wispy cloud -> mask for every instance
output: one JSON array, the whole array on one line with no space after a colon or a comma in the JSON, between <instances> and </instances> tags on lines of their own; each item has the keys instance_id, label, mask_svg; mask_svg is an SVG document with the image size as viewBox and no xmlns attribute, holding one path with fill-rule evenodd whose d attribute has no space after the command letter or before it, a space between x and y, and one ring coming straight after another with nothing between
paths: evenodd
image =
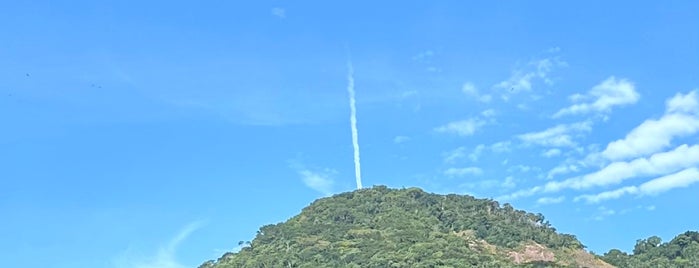
<instances>
[{"instance_id":1,"label":"wispy cloud","mask_svg":"<svg viewBox=\"0 0 699 268\"><path fill-rule=\"evenodd\" d=\"M596 187L619 184L627 179L644 176L654 176L668 174L683 169L699 165L699 145L689 146L685 144L677 147L671 151L654 154L646 158L640 158L629 161L614 162L598 171L584 175L580 177L573 178L558 182L551 182L545 185L545 190L549 192L556 191L567 188L578 189L586 189Z\"/></svg>"},{"instance_id":2,"label":"wispy cloud","mask_svg":"<svg viewBox=\"0 0 699 268\"><path fill-rule=\"evenodd\" d=\"M286 18L286 11L284 8L276 7L271 10L272 15L276 16L277 17L282 19Z\"/></svg>"},{"instance_id":3,"label":"wispy cloud","mask_svg":"<svg viewBox=\"0 0 699 268\"><path fill-rule=\"evenodd\" d=\"M469 118L469 119L451 122L439 127L435 128L436 132L454 134L461 136L469 136L473 135L476 131L486 124L486 122L480 119L476 118Z\"/></svg>"},{"instance_id":4,"label":"wispy cloud","mask_svg":"<svg viewBox=\"0 0 699 268\"><path fill-rule=\"evenodd\" d=\"M472 181L463 183L458 186L459 188L474 189L483 190L492 189L496 188L502 190L512 188L516 186L516 184L512 178L509 177L501 181L493 179L488 179ZM468 194L473 195L475 194L470 192Z\"/></svg>"},{"instance_id":5,"label":"wispy cloud","mask_svg":"<svg viewBox=\"0 0 699 268\"><path fill-rule=\"evenodd\" d=\"M332 194L333 187L334 183L332 176L338 172L332 169L326 169L318 171L313 171L306 169L302 170L298 170L298 173L301 177L305 185L312 189L317 191L327 196Z\"/></svg>"},{"instance_id":6,"label":"wispy cloud","mask_svg":"<svg viewBox=\"0 0 699 268\"><path fill-rule=\"evenodd\" d=\"M461 146L453 150L443 153L444 162L449 163L453 163L461 159L466 158L473 162L477 162L485 151L489 150L495 153L501 153L510 151L510 141L504 141L502 142L498 142L490 145L480 144L476 145L469 153L468 147Z\"/></svg>"},{"instance_id":7,"label":"wispy cloud","mask_svg":"<svg viewBox=\"0 0 699 268\"><path fill-rule=\"evenodd\" d=\"M507 189L516 187L517 184L514 178L515 177L509 176L502 181L501 186L503 188Z\"/></svg>"},{"instance_id":8,"label":"wispy cloud","mask_svg":"<svg viewBox=\"0 0 699 268\"><path fill-rule=\"evenodd\" d=\"M573 164L562 163L548 171L546 177L547 179L551 179L558 175L560 175L567 174L572 172L576 172L580 170L578 166Z\"/></svg>"},{"instance_id":9,"label":"wispy cloud","mask_svg":"<svg viewBox=\"0 0 699 268\"><path fill-rule=\"evenodd\" d=\"M544 197L537 199L536 203L542 205L556 204L559 203L563 202L565 200L565 196L560 196L556 197Z\"/></svg>"},{"instance_id":10,"label":"wispy cloud","mask_svg":"<svg viewBox=\"0 0 699 268\"><path fill-rule=\"evenodd\" d=\"M539 132L533 132L522 134L517 136L524 144L529 145L533 144L548 147L573 147L578 145L573 139L574 135L591 131L592 129L592 121L586 121L572 124L561 124Z\"/></svg>"},{"instance_id":11,"label":"wispy cloud","mask_svg":"<svg viewBox=\"0 0 699 268\"><path fill-rule=\"evenodd\" d=\"M413 97L418 96L419 92L416 90L407 90L409 91L405 91L401 92L399 97L400 99L404 99Z\"/></svg>"},{"instance_id":12,"label":"wispy cloud","mask_svg":"<svg viewBox=\"0 0 699 268\"><path fill-rule=\"evenodd\" d=\"M293 160L289 160L289 167L295 170L300 177L303 183L308 187L323 194L323 195L328 196L332 194L334 188L335 182L333 178L339 173L336 170L328 168L320 169L314 169L308 168L299 161L295 159Z\"/></svg>"},{"instance_id":13,"label":"wispy cloud","mask_svg":"<svg viewBox=\"0 0 699 268\"><path fill-rule=\"evenodd\" d=\"M551 181L546 184L525 189L521 189L513 193L500 197L502 199L513 199L531 196L536 194L557 192L565 189L584 190L596 187L606 187L620 184L629 179L649 177L666 176L671 176L656 183L681 182L670 180L672 174L685 170L684 176L693 172L692 168L699 166L699 144L690 145L683 144L666 151L675 138L694 135L699 131L699 100L696 90L685 94L679 93L666 101L665 115L659 119L651 119L647 120L627 134L625 138L609 143L604 151L600 152L592 146L588 146L588 150L593 152L587 155L584 160L573 163L568 160L550 170L546 177L550 179L557 175L578 171L582 168L600 165L601 168L583 175L574 177L559 181ZM560 138L561 133L566 133L567 127L558 126L541 132L519 137L528 142L543 145L571 145L571 139L564 137ZM582 198L593 201L618 198L630 194L647 193L662 184L647 183L642 186L629 186L593 195L586 195ZM588 128L578 127L580 131ZM675 188L669 186L667 190ZM611 164L606 162L612 160Z\"/></svg>"},{"instance_id":14,"label":"wispy cloud","mask_svg":"<svg viewBox=\"0 0 699 268\"><path fill-rule=\"evenodd\" d=\"M493 109L489 109L482 111L481 114L484 118L490 118L495 117L496 114L497 116L497 112Z\"/></svg>"},{"instance_id":15,"label":"wispy cloud","mask_svg":"<svg viewBox=\"0 0 699 268\"><path fill-rule=\"evenodd\" d=\"M410 137L406 136L396 136L395 138L394 136L393 142L396 144L404 143L410 141L411 139Z\"/></svg>"},{"instance_id":16,"label":"wispy cloud","mask_svg":"<svg viewBox=\"0 0 699 268\"><path fill-rule=\"evenodd\" d=\"M514 165L507 169L508 172L514 172L516 171L521 173L536 172L542 170L538 167L529 165L517 164L519 165Z\"/></svg>"},{"instance_id":17,"label":"wispy cloud","mask_svg":"<svg viewBox=\"0 0 699 268\"><path fill-rule=\"evenodd\" d=\"M507 141L501 141L503 142L498 142L491 145L490 148L493 152L498 153L508 152L511 151L510 144L511 146L511 142Z\"/></svg>"},{"instance_id":18,"label":"wispy cloud","mask_svg":"<svg viewBox=\"0 0 699 268\"><path fill-rule=\"evenodd\" d=\"M604 206L600 206L597 210L597 215L592 218L593 220L600 221L604 220L606 217L611 216L617 214L617 212L613 209L608 208Z\"/></svg>"},{"instance_id":19,"label":"wispy cloud","mask_svg":"<svg viewBox=\"0 0 699 268\"><path fill-rule=\"evenodd\" d=\"M449 163L453 163L462 158L466 157L467 153L467 148L463 146L462 146L453 150L443 153L443 156L444 162Z\"/></svg>"},{"instance_id":20,"label":"wispy cloud","mask_svg":"<svg viewBox=\"0 0 699 268\"><path fill-rule=\"evenodd\" d=\"M584 200L589 203L598 203L607 200L616 199L628 194L637 195L656 195L673 189L686 187L699 181L699 169L692 167L675 173L657 178L644 183L639 186L629 186L610 191L607 191L592 195L582 195L575 198L575 201Z\"/></svg>"},{"instance_id":21,"label":"wispy cloud","mask_svg":"<svg viewBox=\"0 0 699 268\"><path fill-rule=\"evenodd\" d=\"M561 155L562 151L560 149L556 148L552 148L552 149L545 150L542 154L543 157L550 158Z\"/></svg>"},{"instance_id":22,"label":"wispy cloud","mask_svg":"<svg viewBox=\"0 0 699 268\"><path fill-rule=\"evenodd\" d=\"M571 106L562 109L553 115L554 119L560 117L567 115L585 114L594 112L599 113L609 113L613 107L636 103L640 97L633 84L629 81L625 79L618 79L612 76L592 88L587 94L583 95L578 94L571 96L571 100L576 103Z\"/></svg>"},{"instance_id":23,"label":"wispy cloud","mask_svg":"<svg viewBox=\"0 0 699 268\"><path fill-rule=\"evenodd\" d=\"M567 66L567 63L555 57L553 58L547 58L531 61L523 68L514 70L509 78L494 85L494 88L502 90L501 98L506 101L509 100L509 96L521 92L532 91L533 84L537 79L549 85L553 84L553 80L548 76L555 68Z\"/></svg>"},{"instance_id":24,"label":"wispy cloud","mask_svg":"<svg viewBox=\"0 0 699 268\"><path fill-rule=\"evenodd\" d=\"M618 160L631 158L646 155L660 151L670 146L673 139L698 133L699 131L699 98L696 90L687 94L678 94L666 101L666 113L659 119L651 119L647 120L629 132L624 139L620 139L610 143L602 153L605 158L612 160Z\"/></svg>"},{"instance_id":25,"label":"wispy cloud","mask_svg":"<svg viewBox=\"0 0 699 268\"><path fill-rule=\"evenodd\" d=\"M480 102L487 103L491 101L492 100L492 96L488 94L480 94L478 90L474 84L470 82L467 82L463 84L462 88L462 92L466 95Z\"/></svg>"},{"instance_id":26,"label":"wispy cloud","mask_svg":"<svg viewBox=\"0 0 699 268\"><path fill-rule=\"evenodd\" d=\"M192 265L185 265L179 262L176 257L176 252L179 245L191 235L195 231L203 227L204 223L203 221L196 221L187 225L181 230L165 245L160 248L154 256L146 257L135 257L127 252L117 257L113 262L113 266L116 268L182 268L189 267Z\"/></svg>"},{"instance_id":27,"label":"wispy cloud","mask_svg":"<svg viewBox=\"0 0 699 268\"><path fill-rule=\"evenodd\" d=\"M474 162L478 161L478 160L485 149L487 147L481 143L474 148L472 152L468 154L468 158L472 161Z\"/></svg>"},{"instance_id":28,"label":"wispy cloud","mask_svg":"<svg viewBox=\"0 0 699 268\"><path fill-rule=\"evenodd\" d=\"M500 196L495 199L499 200L504 201L512 200L524 197L528 197L538 193L542 192L543 188L542 186L537 186L527 189L521 189L509 194Z\"/></svg>"},{"instance_id":29,"label":"wispy cloud","mask_svg":"<svg viewBox=\"0 0 699 268\"><path fill-rule=\"evenodd\" d=\"M426 50L421 52L420 52L413 56L412 58L414 61L418 61L423 62L428 60L435 55L435 52L432 50Z\"/></svg>"},{"instance_id":30,"label":"wispy cloud","mask_svg":"<svg viewBox=\"0 0 699 268\"><path fill-rule=\"evenodd\" d=\"M452 177L461 177L469 175L478 176L482 175L484 171L480 168L476 167L465 167L463 168L451 168L447 169L443 172L445 176Z\"/></svg>"}]
</instances>

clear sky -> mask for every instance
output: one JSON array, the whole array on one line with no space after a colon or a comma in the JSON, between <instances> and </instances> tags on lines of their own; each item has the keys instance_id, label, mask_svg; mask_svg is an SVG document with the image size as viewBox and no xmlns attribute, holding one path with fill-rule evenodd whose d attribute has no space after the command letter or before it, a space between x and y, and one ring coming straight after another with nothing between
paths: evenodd
<instances>
[{"instance_id":1,"label":"clear sky","mask_svg":"<svg viewBox=\"0 0 699 268\"><path fill-rule=\"evenodd\" d=\"M284 221L317 198L354 189L355 185L348 91L348 58L353 64L363 185L419 186L430 192L470 194L513 204L516 208L543 213L559 231L573 233L594 252L605 252L611 248L631 249L637 239L659 234L666 241L681 232L699 228L699 6L696 1L487 1L478 4L457 1L218 1L181 3L177 1L7 1L0 9L0 248L4 267L52 267L159 268L192 267L236 248L239 240L251 240L261 225Z\"/></svg>"}]
</instances>

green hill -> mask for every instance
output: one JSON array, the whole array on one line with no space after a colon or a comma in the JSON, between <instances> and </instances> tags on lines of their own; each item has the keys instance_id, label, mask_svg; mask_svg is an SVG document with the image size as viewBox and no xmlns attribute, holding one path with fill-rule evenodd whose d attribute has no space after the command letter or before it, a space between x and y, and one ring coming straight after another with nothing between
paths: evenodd
<instances>
[{"instance_id":1,"label":"green hill","mask_svg":"<svg viewBox=\"0 0 699 268\"><path fill-rule=\"evenodd\" d=\"M584 246L572 235L557 233L541 214L534 214L515 209L508 204L501 205L491 199L479 199L463 195L440 195L427 193L417 188L397 190L378 185L377 187L339 194L317 200L297 215L285 222L261 227L254 240L250 242L238 253L227 253L217 260L204 263L199 268L306 267L310 268L331 267L544 267L613 267L584 250Z\"/></svg>"},{"instance_id":2,"label":"green hill","mask_svg":"<svg viewBox=\"0 0 699 268\"><path fill-rule=\"evenodd\" d=\"M636 242L632 256L617 249L609 250L602 258L609 263L621 267L632 267L636 268L655 267L672 268L676 267L681 268L694 268L699 267L699 232L693 231L689 231L677 236L669 242L663 244L659 237L653 236L646 239L641 239Z\"/></svg>"}]
</instances>

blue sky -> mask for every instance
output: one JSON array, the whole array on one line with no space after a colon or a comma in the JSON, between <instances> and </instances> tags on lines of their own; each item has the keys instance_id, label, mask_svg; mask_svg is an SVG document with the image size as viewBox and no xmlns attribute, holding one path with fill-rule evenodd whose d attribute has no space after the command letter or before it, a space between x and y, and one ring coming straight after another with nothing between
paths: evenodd
<instances>
[{"instance_id":1,"label":"blue sky","mask_svg":"<svg viewBox=\"0 0 699 268\"><path fill-rule=\"evenodd\" d=\"M416 186L432 192L470 194L513 204L517 208L543 213L559 231L572 233L597 253L613 248L631 249L636 239L657 235L666 240L698 226L699 172L699 5L691 0L651 3L594 1L574 2L549 1L469 3L461 1L422 1L382 3L360 1L328 2L255 1L247 4L218 1L196 4L169 2L85 1L54 2L29 1L3 4L0 13L0 210L0 247L6 266L37 267L190 268L236 248L238 240L250 240L261 225L283 221L317 198L355 188L349 114L347 60L352 55L363 185Z\"/></svg>"}]
</instances>

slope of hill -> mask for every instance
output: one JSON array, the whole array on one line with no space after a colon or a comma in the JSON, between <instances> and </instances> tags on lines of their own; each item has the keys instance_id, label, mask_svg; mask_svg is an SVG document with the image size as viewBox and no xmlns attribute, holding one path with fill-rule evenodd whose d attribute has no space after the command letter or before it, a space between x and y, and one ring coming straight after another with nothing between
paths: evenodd
<instances>
[{"instance_id":1,"label":"slope of hill","mask_svg":"<svg viewBox=\"0 0 699 268\"><path fill-rule=\"evenodd\" d=\"M693 231L689 231L677 236L669 242L663 244L659 237L653 236L646 239L638 240L635 245L632 256L617 249L613 249L606 253L602 258L606 261L619 267L631 267L635 268L654 267L675 268L673 267L690 268L694 268L699 267L699 232Z\"/></svg>"},{"instance_id":2,"label":"slope of hill","mask_svg":"<svg viewBox=\"0 0 699 268\"><path fill-rule=\"evenodd\" d=\"M283 223L263 226L252 241L238 253L228 253L217 260L204 263L199 268L282 267L507 267L613 267L584 250L584 246L572 235L557 233L541 214L534 214L515 209L507 203L502 206L495 201L460 195L440 195L427 193L417 188L394 190L380 185L372 188L339 194L315 201L298 215Z\"/></svg>"}]
</instances>

